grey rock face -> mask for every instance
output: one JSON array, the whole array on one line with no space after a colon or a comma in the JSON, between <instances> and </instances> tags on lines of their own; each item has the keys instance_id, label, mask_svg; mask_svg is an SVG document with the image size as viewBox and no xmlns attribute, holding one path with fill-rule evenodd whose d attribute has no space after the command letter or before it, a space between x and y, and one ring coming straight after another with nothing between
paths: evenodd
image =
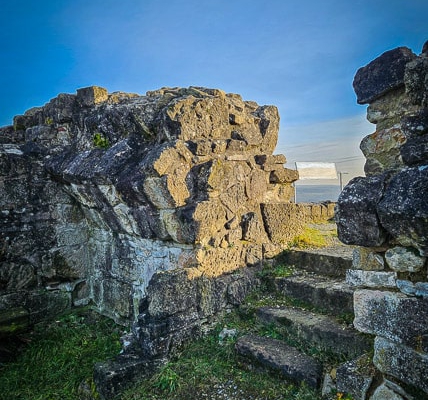
<instances>
[{"instance_id":1,"label":"grey rock face","mask_svg":"<svg viewBox=\"0 0 428 400\"><path fill-rule=\"evenodd\" d=\"M357 249L353 269L347 272L347 282L353 285L383 290L357 290L354 295L355 327L360 331L376 335L374 365L385 377L393 376L399 384L411 385L427 394L426 380L427 356L426 333L428 329L427 322L428 275L426 258L428 254L428 153L427 149L428 123L427 99L428 95L428 61L425 44L422 55L416 56L407 48L399 48L385 53L357 72L354 83L359 104L368 103L367 119L376 124L376 131L362 140L360 147L366 158L365 170L367 177L352 180L340 195L336 210L339 238L347 244L356 244L370 249ZM391 386L380 385L373 393L371 399L386 398L407 398L400 385Z\"/></svg>"},{"instance_id":2,"label":"grey rock face","mask_svg":"<svg viewBox=\"0 0 428 400\"><path fill-rule=\"evenodd\" d=\"M338 228L338 236L341 241L347 244L354 244L369 247L381 246L386 240L387 233L380 223L376 210L378 203L382 197L385 178L383 175L367 178L357 177L350 181L339 196L335 217Z\"/></svg>"},{"instance_id":3,"label":"grey rock face","mask_svg":"<svg viewBox=\"0 0 428 400\"><path fill-rule=\"evenodd\" d=\"M395 247L390 249L385 252L385 258L388 265L392 270L399 272L419 272L423 267L425 263L426 259L425 257L420 257L419 254L415 254L415 251L411 248Z\"/></svg>"},{"instance_id":4,"label":"grey rock face","mask_svg":"<svg viewBox=\"0 0 428 400\"><path fill-rule=\"evenodd\" d=\"M377 206L377 210L380 222L391 237L404 246L412 246L418 249L421 255L428 255L428 202L426 201L428 194L428 168L420 167L407 169L400 172L393 176L385 190L382 197Z\"/></svg>"},{"instance_id":5,"label":"grey rock face","mask_svg":"<svg viewBox=\"0 0 428 400\"><path fill-rule=\"evenodd\" d=\"M359 69L354 79L353 86L357 96L357 100L359 104L364 104L372 102L390 90L403 85L405 68L407 63L416 57L411 50L405 47L401 47L396 49L385 52L375 60L371 62L366 66Z\"/></svg>"},{"instance_id":6,"label":"grey rock face","mask_svg":"<svg viewBox=\"0 0 428 400\"><path fill-rule=\"evenodd\" d=\"M397 343L402 343L416 349L421 349L421 341L427 330L428 303L427 299L407 296L402 293L376 290L368 290L364 289L355 291L354 298L355 317L354 324L357 329L363 332L377 335Z\"/></svg>"},{"instance_id":7,"label":"grey rock face","mask_svg":"<svg viewBox=\"0 0 428 400\"><path fill-rule=\"evenodd\" d=\"M317 361L310 357L287 345L282 341L264 337L260 337L253 335L248 335L238 339L236 346L237 354L250 358L255 359L264 366L278 371L287 378L297 382L304 382L308 385L316 388L320 386L322 371L322 367Z\"/></svg>"},{"instance_id":8,"label":"grey rock face","mask_svg":"<svg viewBox=\"0 0 428 400\"><path fill-rule=\"evenodd\" d=\"M150 279L155 272L186 268L192 276L205 275L214 277L249 264L257 264L268 254L274 256L303 228L302 211L289 202L293 192L292 182L298 178L295 171L284 169L285 156L272 154L278 137L279 117L275 106L260 106L254 102L243 101L239 95L227 94L220 90L195 87L185 88L163 88L143 96L119 92L109 94L105 88L93 87L79 89L75 95L61 94L43 107L34 108L14 118L14 126L0 129L0 235L3 254L0 265L0 297L5 291L26 290L65 291L75 306L94 301L99 310L122 323L135 320L138 314L138 304L145 296ZM261 213L261 208L277 207L287 202L281 227ZM289 233L284 241L282 233Z\"/></svg>"},{"instance_id":9,"label":"grey rock face","mask_svg":"<svg viewBox=\"0 0 428 400\"><path fill-rule=\"evenodd\" d=\"M375 341L375 352L373 362L380 371L386 374L394 377L405 383L416 386L428 394L428 384L425 378L428 373L428 357L425 353L421 353L406 346L400 345L378 336Z\"/></svg>"}]
</instances>

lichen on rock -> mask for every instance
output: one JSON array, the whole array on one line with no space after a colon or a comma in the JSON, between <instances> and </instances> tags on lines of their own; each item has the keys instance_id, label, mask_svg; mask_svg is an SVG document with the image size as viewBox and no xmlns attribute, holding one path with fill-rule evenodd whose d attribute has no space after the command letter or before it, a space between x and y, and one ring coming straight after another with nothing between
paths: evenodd
<instances>
[{"instance_id":1,"label":"lichen on rock","mask_svg":"<svg viewBox=\"0 0 428 400\"><path fill-rule=\"evenodd\" d=\"M0 129L1 209L4 217L0 229L4 252L0 271L2 290L39 290L63 291L75 305L93 302L99 310L120 322L133 321L138 314L138 304L145 296L151 278L156 272L185 268L189 276L214 277L231 272L248 264L256 264L282 250L288 240L298 233L304 222L298 207L290 202L293 195L292 182L299 178L295 172L284 168L285 156L272 154L278 138L279 116L276 107L243 100L239 95L202 87L164 88L149 92L144 96L119 92L109 94L106 89L94 86L77 90L77 94L61 94L42 107L34 108L14 118L14 126ZM268 209L276 210L276 218Z\"/></svg>"}]
</instances>

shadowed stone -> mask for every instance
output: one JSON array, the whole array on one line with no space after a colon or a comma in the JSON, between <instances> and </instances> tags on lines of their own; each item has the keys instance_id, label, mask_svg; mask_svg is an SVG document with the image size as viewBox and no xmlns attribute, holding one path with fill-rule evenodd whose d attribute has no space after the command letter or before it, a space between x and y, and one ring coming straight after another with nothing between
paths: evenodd
<instances>
[{"instance_id":1,"label":"shadowed stone","mask_svg":"<svg viewBox=\"0 0 428 400\"><path fill-rule=\"evenodd\" d=\"M345 357L355 357L369 350L371 346L371 341L364 337L359 333L352 329L345 327L337 322L331 317L310 312L294 308L285 307L277 308L263 307L258 310L257 315L264 324L275 323L285 327L290 335L295 336L317 347Z\"/></svg>"},{"instance_id":2,"label":"shadowed stone","mask_svg":"<svg viewBox=\"0 0 428 400\"><path fill-rule=\"evenodd\" d=\"M404 84L404 75L406 64L411 61L416 57L411 50L405 47L400 47L386 52L364 67L360 68L357 72L354 79L353 84L354 89L357 95L357 100L359 104L363 104L370 103L383 95L389 91Z\"/></svg>"},{"instance_id":3,"label":"shadowed stone","mask_svg":"<svg viewBox=\"0 0 428 400\"><path fill-rule=\"evenodd\" d=\"M239 354L254 360L264 366L278 371L288 379L297 382L304 382L308 385L315 388L320 386L322 374L322 368L320 364L312 358L301 353L294 348L287 345L279 340L251 335L240 337L236 344L236 349Z\"/></svg>"}]
</instances>

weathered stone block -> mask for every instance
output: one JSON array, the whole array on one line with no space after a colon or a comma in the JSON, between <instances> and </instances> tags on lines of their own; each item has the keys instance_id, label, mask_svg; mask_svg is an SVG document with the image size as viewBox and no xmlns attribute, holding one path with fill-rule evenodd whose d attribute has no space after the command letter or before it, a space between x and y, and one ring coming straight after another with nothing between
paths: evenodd
<instances>
[{"instance_id":1,"label":"weathered stone block","mask_svg":"<svg viewBox=\"0 0 428 400\"><path fill-rule=\"evenodd\" d=\"M385 178L384 176L375 176L366 178L361 177L353 178L340 194L336 208L335 218L337 225L339 239L346 244L351 244L368 247L372 247L381 246L385 241L387 236L386 232L380 223L377 214L377 204L381 200Z\"/></svg>"},{"instance_id":2,"label":"weathered stone block","mask_svg":"<svg viewBox=\"0 0 428 400\"><path fill-rule=\"evenodd\" d=\"M387 92L404 84L404 76L406 64L411 61L416 57L411 50L405 47L400 47L386 52L364 67L360 68L357 72L354 79L353 86L357 96L357 100L359 104L370 103L380 97Z\"/></svg>"},{"instance_id":3,"label":"weathered stone block","mask_svg":"<svg viewBox=\"0 0 428 400\"><path fill-rule=\"evenodd\" d=\"M421 257L414 248L406 248L398 246L387 250L385 254L385 259L389 267L393 270L399 272L419 272L423 267L426 261L426 257Z\"/></svg>"},{"instance_id":4,"label":"weathered stone block","mask_svg":"<svg viewBox=\"0 0 428 400\"><path fill-rule=\"evenodd\" d=\"M271 171L269 179L270 184L271 183L291 183L299 179L298 171L290 169L282 168L284 169L278 169Z\"/></svg>"},{"instance_id":5,"label":"weathered stone block","mask_svg":"<svg viewBox=\"0 0 428 400\"><path fill-rule=\"evenodd\" d=\"M358 359L341 364L337 369L336 376L337 392L350 394L354 400L365 400L374 378L370 367L371 363L368 359L368 355L364 355Z\"/></svg>"},{"instance_id":6,"label":"weathered stone block","mask_svg":"<svg viewBox=\"0 0 428 400\"><path fill-rule=\"evenodd\" d=\"M391 127L383 129L377 129L375 133L367 136L360 142L360 148L366 158L366 163L364 169L367 176L380 174L387 170L403 168L403 164L400 152L401 147L406 140L406 138L398 124Z\"/></svg>"},{"instance_id":7,"label":"weathered stone block","mask_svg":"<svg viewBox=\"0 0 428 400\"><path fill-rule=\"evenodd\" d=\"M352 265L353 269L359 269L369 271L380 271L385 268L384 263L384 259L381 252L380 252L379 248L355 247L353 251L353 256Z\"/></svg>"},{"instance_id":8,"label":"weathered stone block","mask_svg":"<svg viewBox=\"0 0 428 400\"><path fill-rule=\"evenodd\" d=\"M427 163L428 157L428 135L424 134L426 135L415 137L409 138L400 148L400 155L402 159L404 164L408 166L423 165Z\"/></svg>"},{"instance_id":9,"label":"weathered stone block","mask_svg":"<svg viewBox=\"0 0 428 400\"><path fill-rule=\"evenodd\" d=\"M403 293L410 296L415 296L416 294L416 289L414 283L410 281L406 280L401 280L397 279L396 282L397 288Z\"/></svg>"},{"instance_id":10,"label":"weathered stone block","mask_svg":"<svg viewBox=\"0 0 428 400\"><path fill-rule=\"evenodd\" d=\"M369 271L348 269L346 273L346 281L349 285L354 286L360 287L381 288L392 288L396 286L396 281L397 275L395 272L377 271Z\"/></svg>"},{"instance_id":11,"label":"weathered stone block","mask_svg":"<svg viewBox=\"0 0 428 400\"><path fill-rule=\"evenodd\" d=\"M428 330L428 299L412 297L409 297L401 293L373 290L357 290L354 294L354 309L355 315L354 324L355 328L363 332L378 335L398 343L402 343L413 348L418 348L420 339Z\"/></svg>"},{"instance_id":12,"label":"weathered stone block","mask_svg":"<svg viewBox=\"0 0 428 400\"><path fill-rule=\"evenodd\" d=\"M267 232L271 241L277 244L286 243L302 232L305 222L305 215L304 206L302 205L291 203L275 204L263 203L261 206L261 210L266 232Z\"/></svg>"},{"instance_id":13,"label":"weathered stone block","mask_svg":"<svg viewBox=\"0 0 428 400\"><path fill-rule=\"evenodd\" d=\"M427 107L428 105L428 78L427 80L428 72L428 61L427 57L418 57L418 58L406 64L404 79L406 88L406 92L413 104L422 105L420 106Z\"/></svg>"},{"instance_id":14,"label":"weathered stone block","mask_svg":"<svg viewBox=\"0 0 428 400\"><path fill-rule=\"evenodd\" d=\"M404 400L406 399L394 391L384 384L383 384L378 387L370 398L370 400Z\"/></svg>"},{"instance_id":15,"label":"weathered stone block","mask_svg":"<svg viewBox=\"0 0 428 400\"><path fill-rule=\"evenodd\" d=\"M89 107L105 101L108 99L108 93L106 89L101 87L95 86L89 86L91 87L82 88L77 90L77 100L84 106Z\"/></svg>"},{"instance_id":16,"label":"weathered stone block","mask_svg":"<svg viewBox=\"0 0 428 400\"><path fill-rule=\"evenodd\" d=\"M428 197L428 168L421 167L419 168L410 168L399 172L392 177L377 205L377 213L381 224L396 241L403 246L408 246L417 248L422 256L428 256L428 203L426 200Z\"/></svg>"},{"instance_id":17,"label":"weathered stone block","mask_svg":"<svg viewBox=\"0 0 428 400\"><path fill-rule=\"evenodd\" d=\"M428 394L428 382L425 378L428 374L428 355L415 350L407 346L394 342L382 337L376 337L374 348L375 351L373 361L376 367L383 373L394 377L405 383L415 386Z\"/></svg>"}]
</instances>

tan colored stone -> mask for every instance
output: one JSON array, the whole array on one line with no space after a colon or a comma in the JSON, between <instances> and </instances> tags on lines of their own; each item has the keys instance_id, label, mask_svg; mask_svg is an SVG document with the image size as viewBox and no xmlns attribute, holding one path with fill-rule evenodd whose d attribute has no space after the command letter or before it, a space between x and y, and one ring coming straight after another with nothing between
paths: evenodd
<instances>
[{"instance_id":1,"label":"tan colored stone","mask_svg":"<svg viewBox=\"0 0 428 400\"><path fill-rule=\"evenodd\" d=\"M247 177L245 189L248 197L251 200L259 203L263 201L267 188L268 183L267 181L267 177L266 173L260 170L256 169L251 172L250 176Z\"/></svg>"},{"instance_id":2,"label":"tan colored stone","mask_svg":"<svg viewBox=\"0 0 428 400\"><path fill-rule=\"evenodd\" d=\"M97 86L89 86L91 87L82 88L77 90L77 98L80 103L84 106L92 106L103 102L108 100L108 91L104 88Z\"/></svg>"},{"instance_id":3,"label":"tan colored stone","mask_svg":"<svg viewBox=\"0 0 428 400\"><path fill-rule=\"evenodd\" d=\"M293 203L279 203L275 204L266 203L261 204L261 208L265 229L271 241L275 244L284 244L291 241L296 236L302 232L305 224L305 215L304 206Z\"/></svg>"},{"instance_id":4,"label":"tan colored stone","mask_svg":"<svg viewBox=\"0 0 428 400\"><path fill-rule=\"evenodd\" d=\"M279 169L271 171L269 179L270 183L291 183L299 179L298 171L290 169L284 168L280 169Z\"/></svg>"},{"instance_id":5,"label":"tan colored stone","mask_svg":"<svg viewBox=\"0 0 428 400\"><path fill-rule=\"evenodd\" d=\"M353 251L353 262L352 264L354 269L357 269L369 271L379 271L384 270L385 264L383 255L382 248L376 248L356 247Z\"/></svg>"}]
</instances>

